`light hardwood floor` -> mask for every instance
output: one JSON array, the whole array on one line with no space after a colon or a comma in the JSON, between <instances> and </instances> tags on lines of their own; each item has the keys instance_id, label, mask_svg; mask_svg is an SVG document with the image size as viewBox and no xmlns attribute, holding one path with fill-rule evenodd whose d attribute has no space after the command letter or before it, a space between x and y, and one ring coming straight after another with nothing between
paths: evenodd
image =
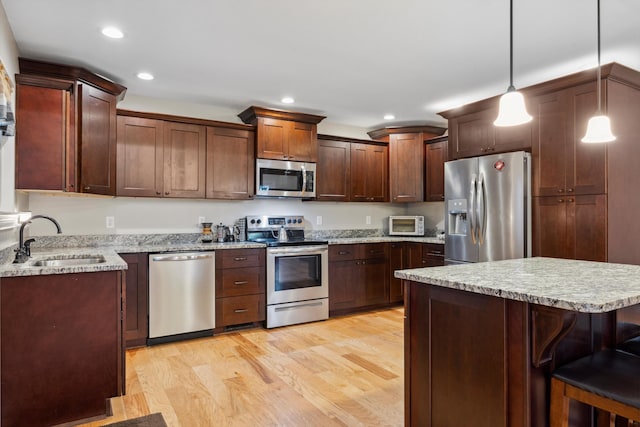
<instances>
[{"instance_id":1,"label":"light hardwood floor","mask_svg":"<svg viewBox=\"0 0 640 427\"><path fill-rule=\"evenodd\" d=\"M160 411L169 426L403 426L403 308L394 308L332 319L326 321L273 329L253 329L206 338L131 350L127 352L127 395L112 399L113 416L84 426L98 426Z\"/></svg>"}]
</instances>

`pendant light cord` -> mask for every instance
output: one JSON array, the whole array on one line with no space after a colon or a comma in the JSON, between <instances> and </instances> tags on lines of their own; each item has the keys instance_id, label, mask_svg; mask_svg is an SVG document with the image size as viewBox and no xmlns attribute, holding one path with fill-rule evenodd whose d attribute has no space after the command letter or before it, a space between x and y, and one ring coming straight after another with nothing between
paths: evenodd
<instances>
[{"instance_id":1,"label":"pendant light cord","mask_svg":"<svg viewBox=\"0 0 640 427\"><path fill-rule=\"evenodd\" d=\"M515 91L515 88L513 84L513 0L510 0L510 85L507 91Z\"/></svg>"},{"instance_id":2,"label":"pendant light cord","mask_svg":"<svg viewBox=\"0 0 640 427\"><path fill-rule=\"evenodd\" d=\"M601 113L601 41L600 18L600 0L597 0L597 59L598 63L597 72L597 114L600 115Z\"/></svg>"}]
</instances>

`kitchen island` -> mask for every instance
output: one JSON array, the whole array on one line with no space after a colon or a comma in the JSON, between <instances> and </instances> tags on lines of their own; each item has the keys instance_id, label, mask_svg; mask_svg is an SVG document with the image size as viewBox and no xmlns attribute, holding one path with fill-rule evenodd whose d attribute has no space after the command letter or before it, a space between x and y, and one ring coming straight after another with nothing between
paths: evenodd
<instances>
[{"instance_id":1,"label":"kitchen island","mask_svg":"<svg viewBox=\"0 0 640 427\"><path fill-rule=\"evenodd\" d=\"M503 426L548 426L549 378L555 367L617 343L640 333L640 266L601 263L545 258L530 258L493 262L396 271L395 276L405 281L405 426L453 426L468 425L492 427ZM590 426L592 416L590 407L573 402L571 426Z\"/></svg>"}]
</instances>

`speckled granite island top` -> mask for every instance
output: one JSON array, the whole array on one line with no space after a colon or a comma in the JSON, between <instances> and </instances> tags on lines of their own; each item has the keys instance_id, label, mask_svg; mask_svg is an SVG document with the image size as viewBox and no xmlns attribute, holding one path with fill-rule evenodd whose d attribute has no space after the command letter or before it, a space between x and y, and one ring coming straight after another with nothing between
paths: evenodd
<instances>
[{"instance_id":1,"label":"speckled granite island top","mask_svg":"<svg viewBox=\"0 0 640 427\"><path fill-rule=\"evenodd\" d=\"M545 258L529 258L522 259L404 270L398 270L394 274L397 278L476 293L586 313L600 313L614 310L640 303L640 266Z\"/></svg>"}]
</instances>

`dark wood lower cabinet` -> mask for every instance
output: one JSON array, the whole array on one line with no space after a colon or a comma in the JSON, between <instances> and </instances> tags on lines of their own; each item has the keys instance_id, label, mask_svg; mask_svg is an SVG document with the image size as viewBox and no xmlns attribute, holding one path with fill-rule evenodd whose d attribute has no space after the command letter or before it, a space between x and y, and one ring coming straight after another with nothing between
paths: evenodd
<instances>
[{"instance_id":1,"label":"dark wood lower cabinet","mask_svg":"<svg viewBox=\"0 0 640 427\"><path fill-rule=\"evenodd\" d=\"M388 243L372 243L370 244L336 245L329 245L329 306L330 314L341 314L363 308L389 304L389 278Z\"/></svg>"},{"instance_id":2,"label":"dark wood lower cabinet","mask_svg":"<svg viewBox=\"0 0 640 427\"><path fill-rule=\"evenodd\" d=\"M123 394L125 385L122 316L122 275L120 271L1 278L0 286L1 332L1 425L6 426L49 426L107 414L107 399Z\"/></svg>"},{"instance_id":3,"label":"dark wood lower cabinet","mask_svg":"<svg viewBox=\"0 0 640 427\"><path fill-rule=\"evenodd\" d=\"M407 242L394 242L389 244L390 250L389 254L390 276L390 283L389 302L392 303L402 302L404 297L404 285L402 280L394 277L394 270L440 266L444 265L444 245L435 243Z\"/></svg>"},{"instance_id":4,"label":"dark wood lower cabinet","mask_svg":"<svg viewBox=\"0 0 640 427\"><path fill-rule=\"evenodd\" d=\"M549 380L554 367L582 357L602 348L612 346L623 338L624 319L637 315L638 311L626 310L627 316L616 324L616 312L595 314L580 313L420 283L406 281L405 308L405 426L431 427L472 425L476 427L547 427L549 423ZM572 401L570 427L592 427L593 413L590 407Z\"/></svg>"},{"instance_id":5,"label":"dark wood lower cabinet","mask_svg":"<svg viewBox=\"0 0 640 427\"><path fill-rule=\"evenodd\" d=\"M223 331L229 327L243 324L261 322L266 319L265 249L230 249L216 251L216 325L216 331Z\"/></svg>"},{"instance_id":6,"label":"dark wood lower cabinet","mask_svg":"<svg viewBox=\"0 0 640 427\"><path fill-rule=\"evenodd\" d=\"M145 346L148 335L148 253L134 253L132 254L118 254L128 265L126 272L126 303L125 334L126 348Z\"/></svg>"}]
</instances>

